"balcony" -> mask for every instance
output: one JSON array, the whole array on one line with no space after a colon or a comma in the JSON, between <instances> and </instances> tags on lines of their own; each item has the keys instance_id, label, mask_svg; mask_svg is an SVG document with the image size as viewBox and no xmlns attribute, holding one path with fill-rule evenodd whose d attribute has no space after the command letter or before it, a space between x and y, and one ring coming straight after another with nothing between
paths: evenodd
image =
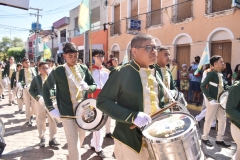
<instances>
[{"instance_id":1,"label":"balcony","mask_svg":"<svg viewBox=\"0 0 240 160\"><path fill-rule=\"evenodd\" d=\"M121 33L121 21L119 20L117 21L115 21L114 24L113 23L110 27L110 35L113 36L120 35Z\"/></svg>"},{"instance_id":2,"label":"balcony","mask_svg":"<svg viewBox=\"0 0 240 160\"><path fill-rule=\"evenodd\" d=\"M188 22L192 21L193 15L193 0L187 0L187 1L176 4L171 7L172 11L172 18L171 22L173 23L177 23Z\"/></svg>"},{"instance_id":3,"label":"balcony","mask_svg":"<svg viewBox=\"0 0 240 160\"><path fill-rule=\"evenodd\" d=\"M162 18L163 14L162 9L160 10L153 11L151 12L146 14L146 28L149 28L153 26L158 26L163 24L163 16Z\"/></svg>"}]
</instances>

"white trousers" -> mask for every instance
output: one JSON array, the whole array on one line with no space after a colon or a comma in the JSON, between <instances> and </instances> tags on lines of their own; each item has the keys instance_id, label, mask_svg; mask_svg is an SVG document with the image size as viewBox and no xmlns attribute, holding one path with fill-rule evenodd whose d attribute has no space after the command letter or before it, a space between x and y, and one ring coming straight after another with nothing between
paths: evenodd
<instances>
[{"instance_id":1,"label":"white trousers","mask_svg":"<svg viewBox=\"0 0 240 160\"><path fill-rule=\"evenodd\" d=\"M103 128L105 127L102 127L99 131L95 131L93 132L93 136L91 140L91 147L94 147L96 152L100 152L102 150L102 146L104 137L104 133ZM106 133L110 133L111 122L111 118L109 116L105 126L106 128Z\"/></svg>"},{"instance_id":2,"label":"white trousers","mask_svg":"<svg viewBox=\"0 0 240 160\"><path fill-rule=\"evenodd\" d=\"M0 96L4 95L3 94L4 88L3 80L0 80Z\"/></svg>"},{"instance_id":3,"label":"white trousers","mask_svg":"<svg viewBox=\"0 0 240 160\"><path fill-rule=\"evenodd\" d=\"M49 125L50 138L49 140L51 141L53 139L57 132L57 125L56 123L50 116L47 112L45 106L45 105L38 104L40 103L36 101L35 104L36 114L37 128L39 133L39 137L40 139L45 138L46 126L46 117L47 117Z\"/></svg>"},{"instance_id":4,"label":"white trousers","mask_svg":"<svg viewBox=\"0 0 240 160\"><path fill-rule=\"evenodd\" d=\"M77 125L75 120L73 119L61 118L62 123L64 128L65 134L67 140L68 146L68 150L69 154L67 156L67 160L81 160L80 149L83 143L85 136L85 131L83 130Z\"/></svg>"},{"instance_id":5,"label":"white trousers","mask_svg":"<svg viewBox=\"0 0 240 160\"><path fill-rule=\"evenodd\" d=\"M201 112L201 113L194 118L196 118L196 122L197 120L198 122L205 118L206 114L206 110L208 109L204 108ZM215 127L216 125L216 121L215 119L212 123L211 127Z\"/></svg>"},{"instance_id":6,"label":"white trousers","mask_svg":"<svg viewBox=\"0 0 240 160\"><path fill-rule=\"evenodd\" d=\"M26 118L26 122L27 122L29 121L31 116L33 116L35 111L34 108L34 98L32 98L28 91L28 88L24 88L26 89L23 89L23 100L25 104L25 110Z\"/></svg>"},{"instance_id":7,"label":"white trousers","mask_svg":"<svg viewBox=\"0 0 240 160\"><path fill-rule=\"evenodd\" d=\"M114 153L117 160L149 160L149 153L147 147L146 149L146 144L142 146L140 153L135 152L135 151L126 145L119 141L115 139L114 140Z\"/></svg>"},{"instance_id":8,"label":"white trousers","mask_svg":"<svg viewBox=\"0 0 240 160\"><path fill-rule=\"evenodd\" d=\"M17 98L16 96L18 107L18 109L21 110L23 109L23 98ZM14 95L16 95L17 91L17 87L14 87Z\"/></svg>"},{"instance_id":9,"label":"white trousers","mask_svg":"<svg viewBox=\"0 0 240 160\"><path fill-rule=\"evenodd\" d=\"M202 139L207 140L208 140L209 136L209 134L211 127L212 123L216 118L218 121L218 129L217 134L216 141L223 141L223 137L225 132L226 124L226 113L224 109L219 105L218 104L214 105L210 105L209 101L207 99L205 100L207 111L206 109L206 114L203 133Z\"/></svg>"},{"instance_id":10,"label":"white trousers","mask_svg":"<svg viewBox=\"0 0 240 160\"><path fill-rule=\"evenodd\" d=\"M234 156L233 155L233 160L239 160L240 158L240 147L239 149L240 145L240 139L239 134L240 136L240 130L235 124L231 123L231 134L234 140L237 145L237 150Z\"/></svg>"},{"instance_id":11,"label":"white trousers","mask_svg":"<svg viewBox=\"0 0 240 160\"><path fill-rule=\"evenodd\" d=\"M12 85L8 84L8 88L9 98L9 103L13 101L14 101L15 97L15 95L12 89L11 90L11 86Z\"/></svg>"}]
</instances>

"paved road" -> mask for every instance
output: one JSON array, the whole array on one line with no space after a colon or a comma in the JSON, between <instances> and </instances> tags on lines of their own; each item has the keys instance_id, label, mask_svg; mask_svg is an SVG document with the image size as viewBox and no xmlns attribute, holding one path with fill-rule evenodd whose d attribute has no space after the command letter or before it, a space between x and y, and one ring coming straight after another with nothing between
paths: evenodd
<instances>
[{"instance_id":1,"label":"paved road","mask_svg":"<svg viewBox=\"0 0 240 160\"><path fill-rule=\"evenodd\" d=\"M24 125L25 121L25 115L18 113L17 105L9 106L7 102L8 96L4 96L7 98L0 102L0 116L5 124L6 130L5 139L7 146L2 156L0 159L7 160L37 160L48 159L55 160L66 159L67 149L67 145L63 128L61 124L58 125L58 133L56 137L57 141L61 144L59 147L54 148L46 146L44 149L39 148L38 143L39 143L38 134L35 120L33 127L28 127ZM208 160L214 159L221 160L230 160L236 149L236 145L234 144L230 149L220 148L217 145L211 148L207 148L203 145L203 150L205 153ZM86 136L83 147L81 148L82 160L97 160L99 159L95 153L89 148L89 145L92 134L90 132L86 132ZM103 146L104 152L107 153L108 157L106 160L113 160L113 140L105 137ZM226 133L226 142L233 142L229 129L229 121L228 123ZM199 113L199 107L189 106L191 114L195 115ZM217 131L211 131L211 137L215 137ZM111 130L113 130L115 121L112 121ZM202 134L202 128L198 128L199 134ZM47 131L46 142L48 142L48 129ZM214 138L209 139L214 143ZM203 122L200 123L203 125Z\"/></svg>"}]
</instances>

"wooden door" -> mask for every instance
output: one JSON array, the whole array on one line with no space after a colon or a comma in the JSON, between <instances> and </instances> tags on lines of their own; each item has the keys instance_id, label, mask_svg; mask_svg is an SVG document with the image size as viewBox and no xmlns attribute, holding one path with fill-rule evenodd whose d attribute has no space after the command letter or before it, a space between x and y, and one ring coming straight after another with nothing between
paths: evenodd
<instances>
[{"instance_id":1,"label":"wooden door","mask_svg":"<svg viewBox=\"0 0 240 160\"><path fill-rule=\"evenodd\" d=\"M178 63L179 61L180 67L181 69L182 64L187 64L188 68L190 65L190 45L185 45L187 46L177 46L176 59Z\"/></svg>"},{"instance_id":2,"label":"wooden door","mask_svg":"<svg viewBox=\"0 0 240 160\"><path fill-rule=\"evenodd\" d=\"M120 22L120 5L116 5L115 7L114 5L114 34L120 34L120 25L121 27Z\"/></svg>"},{"instance_id":3,"label":"wooden door","mask_svg":"<svg viewBox=\"0 0 240 160\"><path fill-rule=\"evenodd\" d=\"M151 25L154 26L152 25L157 25L161 23L161 14L162 14L161 10L159 10L161 7L161 0L152 0L151 3L151 11L153 11L151 14ZM158 10L156 11L153 10Z\"/></svg>"},{"instance_id":4,"label":"wooden door","mask_svg":"<svg viewBox=\"0 0 240 160\"><path fill-rule=\"evenodd\" d=\"M113 56L117 58L119 61L119 51L113 51Z\"/></svg>"},{"instance_id":5,"label":"wooden door","mask_svg":"<svg viewBox=\"0 0 240 160\"><path fill-rule=\"evenodd\" d=\"M225 63L228 62L231 64L231 53L232 43L230 42L213 42L211 46L211 56L216 55L222 56L223 59Z\"/></svg>"},{"instance_id":6,"label":"wooden door","mask_svg":"<svg viewBox=\"0 0 240 160\"><path fill-rule=\"evenodd\" d=\"M131 19L138 19L137 14L138 16L138 0L131 0Z\"/></svg>"}]
</instances>

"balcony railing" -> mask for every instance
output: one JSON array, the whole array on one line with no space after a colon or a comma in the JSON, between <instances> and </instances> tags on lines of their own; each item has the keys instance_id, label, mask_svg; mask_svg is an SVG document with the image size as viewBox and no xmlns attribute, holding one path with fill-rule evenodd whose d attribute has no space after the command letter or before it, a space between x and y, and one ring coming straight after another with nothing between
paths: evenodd
<instances>
[{"instance_id":1,"label":"balcony railing","mask_svg":"<svg viewBox=\"0 0 240 160\"><path fill-rule=\"evenodd\" d=\"M232 8L232 0L206 0L206 14L210 14L211 13L223 11L228 10Z\"/></svg>"},{"instance_id":2,"label":"balcony railing","mask_svg":"<svg viewBox=\"0 0 240 160\"><path fill-rule=\"evenodd\" d=\"M155 10L157 11L153 11L151 12L146 14L146 28L150 28L151 26L162 25L163 23L163 16L162 12L163 14L162 10Z\"/></svg>"},{"instance_id":3,"label":"balcony railing","mask_svg":"<svg viewBox=\"0 0 240 160\"><path fill-rule=\"evenodd\" d=\"M176 4L172 6L172 23L179 23L184 21L189 18L192 18L193 16L193 0L187 0L187 1Z\"/></svg>"},{"instance_id":4,"label":"balcony railing","mask_svg":"<svg viewBox=\"0 0 240 160\"><path fill-rule=\"evenodd\" d=\"M120 35L121 33L121 21L119 20L117 21L115 21L113 25L110 26L110 34L111 36Z\"/></svg>"}]
</instances>

